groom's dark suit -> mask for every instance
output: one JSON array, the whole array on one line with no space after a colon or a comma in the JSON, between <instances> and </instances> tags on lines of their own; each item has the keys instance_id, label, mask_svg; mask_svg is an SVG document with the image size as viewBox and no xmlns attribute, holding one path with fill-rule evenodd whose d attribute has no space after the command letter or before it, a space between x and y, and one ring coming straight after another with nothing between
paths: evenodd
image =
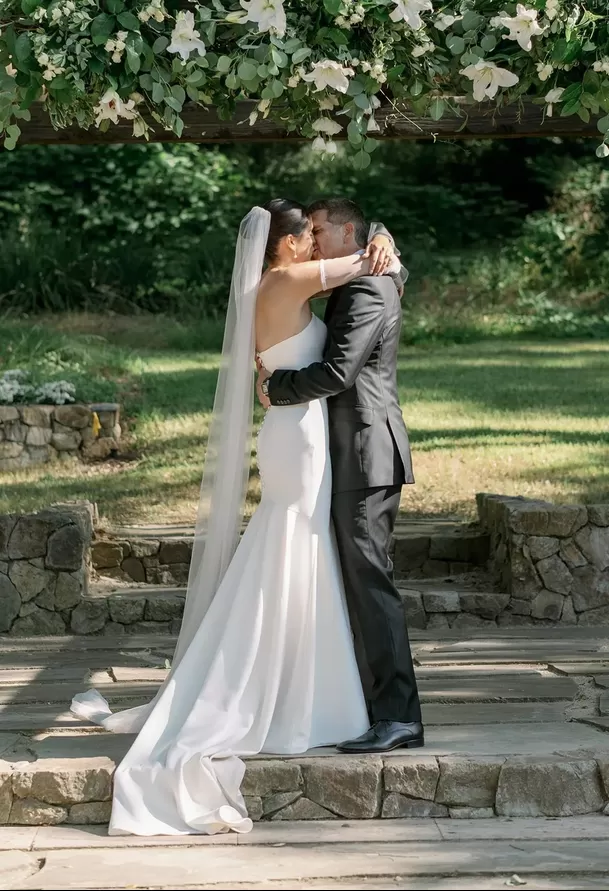
<instances>
[{"instance_id":1,"label":"groom's dark suit","mask_svg":"<svg viewBox=\"0 0 609 891\"><path fill-rule=\"evenodd\" d=\"M396 377L401 315L400 299L391 276L364 276L334 290L328 302L325 319L329 332L322 360L301 370L276 370L269 379L269 398L273 405L292 405L328 396L330 443L333 478L332 513L361 674L372 721L387 720L409 723L422 720L402 602L393 582L393 567L388 554L403 483L414 483L408 437L398 400Z\"/></svg>"}]
</instances>

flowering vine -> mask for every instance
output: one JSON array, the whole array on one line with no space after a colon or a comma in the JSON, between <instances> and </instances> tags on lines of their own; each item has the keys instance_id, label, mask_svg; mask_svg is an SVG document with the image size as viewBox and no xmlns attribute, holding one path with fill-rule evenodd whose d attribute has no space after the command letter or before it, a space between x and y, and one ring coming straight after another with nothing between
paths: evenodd
<instances>
[{"instance_id":1,"label":"flowering vine","mask_svg":"<svg viewBox=\"0 0 609 891\"><path fill-rule=\"evenodd\" d=\"M492 100L498 107L527 99L544 106L545 115L578 115L584 122L597 115L602 141L596 152L601 157L609 155L609 11L607 1L530 0L526 4L497 0L189 0L0 0L0 134L7 149L15 147L20 135L20 121L28 119L32 103L42 100L55 126L108 127L122 120L132 121L134 135L146 138L151 120L181 137L184 127L182 112L186 102L216 107L221 118L232 118L238 102L252 99L255 105L244 126L271 115L289 129L310 138L315 149L332 155L336 150L335 136L346 136L360 168L369 165L379 126L374 115L381 105L407 106L438 121L445 113L462 113L463 104Z\"/></svg>"}]
</instances>

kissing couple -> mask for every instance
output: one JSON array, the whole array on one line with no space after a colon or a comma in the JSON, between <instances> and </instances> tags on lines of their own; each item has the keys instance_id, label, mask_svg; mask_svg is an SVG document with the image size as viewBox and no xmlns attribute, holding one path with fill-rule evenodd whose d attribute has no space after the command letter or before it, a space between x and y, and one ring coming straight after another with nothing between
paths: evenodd
<instances>
[{"instance_id":1,"label":"kissing couple","mask_svg":"<svg viewBox=\"0 0 609 891\"><path fill-rule=\"evenodd\" d=\"M403 484L413 482L409 442L399 403L396 378L401 319L402 268L389 233L377 223L369 230L357 205L343 198L319 201L307 208L293 201L278 198L251 210L241 222L237 242L221 362L206 456L183 621L171 670L152 703L113 714L97 690L74 696L72 712L115 732L138 734L115 774L110 834L165 835L250 831L252 826L240 788L245 769L242 757L264 753L291 756L329 745L349 754L378 753L424 745L420 706L402 603L394 584L389 550ZM262 489L261 501L240 538L251 451L255 358L258 366L257 394L267 411L256 442ZM310 310L312 297L327 297L324 323Z\"/></svg>"}]
</instances>

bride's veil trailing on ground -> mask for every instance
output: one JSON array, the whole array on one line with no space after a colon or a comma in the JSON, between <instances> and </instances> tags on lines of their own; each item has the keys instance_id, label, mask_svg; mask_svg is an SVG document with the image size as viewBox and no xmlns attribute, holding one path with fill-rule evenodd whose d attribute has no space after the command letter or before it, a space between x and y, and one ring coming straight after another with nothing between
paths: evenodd
<instances>
[{"instance_id":1,"label":"bride's veil trailing on ground","mask_svg":"<svg viewBox=\"0 0 609 891\"><path fill-rule=\"evenodd\" d=\"M203 473L183 620L174 656L171 673L175 670L202 622L236 549L242 524L251 454L252 433L256 298L262 272L271 216L267 210L256 206L241 221L236 250L226 320L222 353ZM96 690L90 690L73 698L72 711L79 716L96 722L115 732L134 732L141 728L160 694L149 704L112 714L106 702Z\"/></svg>"}]
</instances>

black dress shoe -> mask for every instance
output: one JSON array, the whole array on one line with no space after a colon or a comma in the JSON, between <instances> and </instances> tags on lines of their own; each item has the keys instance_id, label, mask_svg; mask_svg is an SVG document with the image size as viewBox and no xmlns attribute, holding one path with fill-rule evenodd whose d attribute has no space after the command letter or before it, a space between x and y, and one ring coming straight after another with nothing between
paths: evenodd
<instances>
[{"instance_id":1,"label":"black dress shoe","mask_svg":"<svg viewBox=\"0 0 609 891\"><path fill-rule=\"evenodd\" d=\"M375 723L366 733L355 739L338 744L337 749L342 752L350 754L377 753L383 753L399 748L415 748L424 746L424 734L422 722L403 723L387 720L382 720Z\"/></svg>"}]
</instances>

